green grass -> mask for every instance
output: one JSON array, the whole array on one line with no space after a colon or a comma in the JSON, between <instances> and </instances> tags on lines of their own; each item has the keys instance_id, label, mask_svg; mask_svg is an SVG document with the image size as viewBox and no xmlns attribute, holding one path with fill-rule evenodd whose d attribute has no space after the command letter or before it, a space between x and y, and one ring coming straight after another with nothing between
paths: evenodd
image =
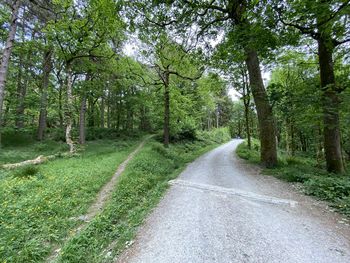
<instances>
[{"instance_id":1,"label":"green grass","mask_svg":"<svg viewBox=\"0 0 350 263\"><path fill-rule=\"evenodd\" d=\"M217 135L213 139L209 139L214 132L210 134L202 134L202 139L192 142L183 142L170 145L169 149L164 148L160 143L155 141L149 142L131 162L119 179L117 186L112 198L102 213L95 218L85 229L72 239L64 246L59 262L111 262L115 255L119 254L125 246L126 242L133 238L138 227L153 207L158 203L168 186L168 181L177 177L179 173L183 170L187 163L193 160L200 155L221 143L230 139L224 132L221 137ZM110 247L110 254L105 250Z\"/></svg>"},{"instance_id":2,"label":"green grass","mask_svg":"<svg viewBox=\"0 0 350 263\"><path fill-rule=\"evenodd\" d=\"M113 243L113 255L119 253L124 246L126 241L132 239L136 230L152 207L156 205L168 186L167 182L178 175L186 164L208 150L229 139L224 129L210 131L200 134L198 140L179 143L170 145L169 149L165 149L159 142L153 141L148 143L130 164L122 175L111 199L101 214L92 220L84 230L65 244L65 240L71 231L81 224L76 218L86 213L88 208L95 199L97 193L101 188L113 175L117 167L139 143L140 139L135 138L131 139L122 138L117 141L105 140L89 142L85 149L80 149L79 156L58 158L37 166L32 165L11 170L0 170L0 262L43 262L48 256L56 245L64 245L59 262L106 262L104 250ZM29 145L20 144L13 148L26 150L34 155L41 155L46 148L35 148L36 142ZM13 160L20 157L13 153ZM6 144L5 148L11 147Z\"/></svg>"},{"instance_id":3,"label":"green grass","mask_svg":"<svg viewBox=\"0 0 350 263\"><path fill-rule=\"evenodd\" d=\"M289 182L296 182L301 183L303 191L307 194L314 196L319 199L324 200L329 202L331 206L341 213L350 216L350 175L349 171L344 175L337 175L326 172L324 168L313 159L299 156L288 156L282 153L279 153L279 164L276 168L270 169L263 169L262 174L271 175L279 179ZM237 147L237 155L253 163L259 163L259 147L249 150L246 143L244 142Z\"/></svg>"},{"instance_id":4,"label":"green grass","mask_svg":"<svg viewBox=\"0 0 350 263\"><path fill-rule=\"evenodd\" d=\"M58 142L49 140L50 141L38 142L28 141L28 143L23 143L15 145L8 146L4 146L4 147L0 149L0 165L5 164L11 163L15 163L27 160L37 158L40 154L45 156L64 152L69 150L66 144L62 142Z\"/></svg>"},{"instance_id":5,"label":"green grass","mask_svg":"<svg viewBox=\"0 0 350 263\"><path fill-rule=\"evenodd\" d=\"M141 141L138 139L126 140L120 141L97 141L89 142L85 150L79 156L70 158L61 158L36 166L29 166L13 170L0 170L0 262L41 262L51 251L53 244L60 243L79 222L71 218L83 215L95 198L98 191L113 175L117 167L136 146ZM36 144L32 144L27 152L38 154L46 151L45 147L39 151Z\"/></svg>"}]
</instances>

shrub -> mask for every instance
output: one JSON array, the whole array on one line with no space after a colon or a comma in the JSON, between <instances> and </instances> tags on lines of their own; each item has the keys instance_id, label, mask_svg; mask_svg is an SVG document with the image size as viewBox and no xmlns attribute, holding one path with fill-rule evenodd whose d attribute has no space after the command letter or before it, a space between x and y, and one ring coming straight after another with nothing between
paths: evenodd
<instances>
[{"instance_id":1,"label":"shrub","mask_svg":"<svg viewBox=\"0 0 350 263\"><path fill-rule=\"evenodd\" d=\"M350 182L349 178L343 177L345 178L337 178L333 176L331 177L315 177L310 179L304 183L305 187L305 190L307 194L316 196L324 200L333 201L338 199L349 198L350 194Z\"/></svg>"},{"instance_id":2,"label":"shrub","mask_svg":"<svg viewBox=\"0 0 350 263\"><path fill-rule=\"evenodd\" d=\"M32 165L28 165L26 166L17 168L13 175L14 177L25 178L26 178L37 175L39 171L39 168L36 166Z\"/></svg>"},{"instance_id":3,"label":"shrub","mask_svg":"<svg viewBox=\"0 0 350 263\"><path fill-rule=\"evenodd\" d=\"M8 129L2 133L2 138L1 142L4 147L12 146L16 147L21 146L26 146L30 144L34 143L33 136L33 134L31 130L17 131L13 129Z\"/></svg>"},{"instance_id":4,"label":"shrub","mask_svg":"<svg viewBox=\"0 0 350 263\"><path fill-rule=\"evenodd\" d=\"M197 138L196 127L195 122L190 119L187 119L183 122L181 122L177 124L177 126L171 129L171 135L170 133L171 139L171 140L177 142L177 141L190 140L196 140Z\"/></svg>"}]
</instances>

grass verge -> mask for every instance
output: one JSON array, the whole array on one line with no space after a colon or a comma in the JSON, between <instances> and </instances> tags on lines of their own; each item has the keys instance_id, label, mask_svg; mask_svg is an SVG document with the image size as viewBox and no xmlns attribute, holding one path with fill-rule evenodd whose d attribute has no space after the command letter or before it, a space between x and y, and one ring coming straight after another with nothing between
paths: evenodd
<instances>
[{"instance_id":1,"label":"grass verge","mask_svg":"<svg viewBox=\"0 0 350 263\"><path fill-rule=\"evenodd\" d=\"M126 139L122 141L97 141L89 142L82 154L76 157L56 159L39 166L29 166L13 170L0 170L0 262L41 262L50 252L53 244L62 242L69 232L80 224L75 218L86 213L89 206L95 198L98 191L113 175L117 167L136 146L141 141L137 139Z\"/></svg>"},{"instance_id":2,"label":"grass verge","mask_svg":"<svg viewBox=\"0 0 350 263\"><path fill-rule=\"evenodd\" d=\"M150 211L158 202L168 187L168 181L177 177L187 164L205 152L228 140L229 136L224 132L213 131L212 133L201 133L200 140L173 144L167 149L162 146L159 142L153 141L149 142L131 162L119 179L116 189L110 201L105 208L86 228L73 238L63 247L59 262L80 262L113 262L113 258L123 250L127 242L133 238L136 232L137 228L143 221Z\"/></svg>"},{"instance_id":3,"label":"grass verge","mask_svg":"<svg viewBox=\"0 0 350 263\"><path fill-rule=\"evenodd\" d=\"M14 145L8 146L4 146L0 151L0 166L4 164L21 162L22 161L33 159L41 155L45 156L65 152L69 150L68 146L65 143L48 140L41 142L31 142L27 144Z\"/></svg>"},{"instance_id":4,"label":"grass verge","mask_svg":"<svg viewBox=\"0 0 350 263\"><path fill-rule=\"evenodd\" d=\"M303 192L309 195L314 196L318 199L328 201L332 207L341 213L350 216L350 175L349 171L344 175L337 175L326 172L324 168L320 168L316 161L314 159L295 156L290 156L280 153L279 156L279 164L276 168L270 169L266 168L262 170L262 174L271 175L279 179L289 182L296 182L301 184ZM238 156L253 163L259 163L259 145L257 141L255 141L251 150L248 149L246 142L244 142L238 146L236 151Z\"/></svg>"}]
</instances>

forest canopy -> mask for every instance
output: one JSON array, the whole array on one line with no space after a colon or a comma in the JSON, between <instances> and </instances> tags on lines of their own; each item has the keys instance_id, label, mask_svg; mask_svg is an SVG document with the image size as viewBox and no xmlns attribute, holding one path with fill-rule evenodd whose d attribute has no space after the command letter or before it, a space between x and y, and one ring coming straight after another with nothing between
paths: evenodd
<instances>
[{"instance_id":1,"label":"forest canopy","mask_svg":"<svg viewBox=\"0 0 350 263\"><path fill-rule=\"evenodd\" d=\"M215 127L230 127L232 136L247 137L249 148L253 137L260 139L260 161L269 168L278 164L278 148L292 156L302 151L324 163L328 172L343 173L350 155L350 140L349 55L350 32L349 19L350 9L348 0L266 1L232 0L191 1L183 0L170 1L68 0L5 0L0 3L0 106L1 144L5 147L13 136L29 136L41 141L47 139L64 140L72 153L88 140L141 132L162 132L162 140L166 148L172 141L195 138L197 130L209 130ZM232 100L232 92L240 98Z\"/></svg>"}]
</instances>

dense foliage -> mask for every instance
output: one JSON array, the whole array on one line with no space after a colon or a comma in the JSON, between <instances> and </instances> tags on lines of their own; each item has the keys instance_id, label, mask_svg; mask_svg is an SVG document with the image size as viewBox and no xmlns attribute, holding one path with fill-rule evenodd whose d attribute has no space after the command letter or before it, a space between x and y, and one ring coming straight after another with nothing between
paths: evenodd
<instances>
[{"instance_id":1,"label":"dense foliage","mask_svg":"<svg viewBox=\"0 0 350 263\"><path fill-rule=\"evenodd\" d=\"M111 240L118 242L110 249L117 254L122 243L133 235L135 228L164 191L167 182L190 160L206 149L228 139L227 132L233 137L247 138L247 145L240 146L239 152L242 157L275 169L270 172L283 179L302 183L307 193L332 202L339 210L349 214L349 184L348 169L350 158L350 68L349 59L350 27L350 0L191 0L1 0L0 7L0 165L24 161L42 155L54 155L52 162L10 170L0 169L0 259L15 262L37 262L45 259L54 243L61 242L78 223L70 218L84 212L100 188L111 176L116 167L127 155L142 135L153 132L155 141L148 145L128 169L106 210L81 233L65 245L60 260L66 262L96 261Z\"/></svg>"},{"instance_id":2,"label":"dense foliage","mask_svg":"<svg viewBox=\"0 0 350 263\"><path fill-rule=\"evenodd\" d=\"M110 0L92 1L81 1L20 1L19 11L16 22L17 28L8 69L2 116L3 147L8 145L8 136L15 136L26 133L40 140L47 138L66 141L71 151L75 151L76 143L84 144L86 140L111 134L131 133L137 131L151 132L164 128L170 138L186 137L191 129L208 129L228 124L231 102L227 94L228 84L215 73L203 72L200 54L195 50L185 50L184 46L167 37L164 32L157 37L154 32L152 41L144 38L145 48L140 48L136 54L126 54L132 45L127 38L131 28L126 27L125 6ZM9 17L15 6L10 1L1 4L1 25L0 46L4 46L8 36L8 29L12 26Z\"/></svg>"}]
</instances>

